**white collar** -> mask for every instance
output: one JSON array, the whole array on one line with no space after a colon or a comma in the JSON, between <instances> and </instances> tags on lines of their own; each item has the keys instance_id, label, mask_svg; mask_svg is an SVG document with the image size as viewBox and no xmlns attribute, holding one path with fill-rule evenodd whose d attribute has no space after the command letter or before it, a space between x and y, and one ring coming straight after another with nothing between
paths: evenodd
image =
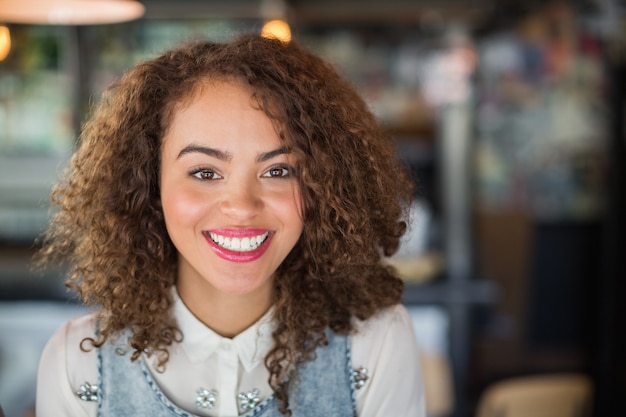
<instances>
[{"instance_id":1,"label":"white collar","mask_svg":"<svg viewBox=\"0 0 626 417\"><path fill-rule=\"evenodd\" d=\"M174 301L173 314L183 335L182 347L192 362L196 363L205 361L219 349L233 349L237 352L238 358L248 373L263 360L273 345L272 333L274 329L272 318L272 309L268 310L259 320L243 332L231 339L218 334L208 327L197 318L193 314L182 301L174 287L172 293Z\"/></svg>"}]
</instances>

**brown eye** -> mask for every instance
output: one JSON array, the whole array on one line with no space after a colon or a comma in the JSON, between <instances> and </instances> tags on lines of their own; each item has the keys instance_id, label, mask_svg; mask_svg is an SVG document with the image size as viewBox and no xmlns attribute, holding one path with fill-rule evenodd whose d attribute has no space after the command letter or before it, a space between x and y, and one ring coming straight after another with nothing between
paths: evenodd
<instances>
[{"instance_id":1,"label":"brown eye","mask_svg":"<svg viewBox=\"0 0 626 417\"><path fill-rule=\"evenodd\" d=\"M263 176L263 177L276 178L289 177L291 172L289 168L280 166L282 167L274 167L268 170Z\"/></svg>"},{"instance_id":2,"label":"brown eye","mask_svg":"<svg viewBox=\"0 0 626 417\"><path fill-rule=\"evenodd\" d=\"M190 174L194 177L201 180L214 180L222 178L219 174L212 170L206 169L201 169L193 172Z\"/></svg>"}]
</instances>

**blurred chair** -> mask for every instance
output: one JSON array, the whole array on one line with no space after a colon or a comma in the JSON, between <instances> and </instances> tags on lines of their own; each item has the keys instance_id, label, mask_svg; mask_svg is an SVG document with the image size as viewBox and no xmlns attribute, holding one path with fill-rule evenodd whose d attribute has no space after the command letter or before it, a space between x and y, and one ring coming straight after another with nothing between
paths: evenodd
<instances>
[{"instance_id":1,"label":"blurred chair","mask_svg":"<svg viewBox=\"0 0 626 417\"><path fill-rule=\"evenodd\" d=\"M419 350L420 365L422 374L426 412L428 417L446 417L450 415L453 409L454 402L453 383L453 377L449 355L447 338L449 323L448 314L441 306L409 305L407 308L412 320Z\"/></svg>"},{"instance_id":2,"label":"blurred chair","mask_svg":"<svg viewBox=\"0 0 626 417\"><path fill-rule=\"evenodd\" d=\"M424 385L424 392L426 413L428 417L445 417L451 415L454 401L451 365L447 355L430 352L422 352L420 355L420 363Z\"/></svg>"},{"instance_id":3,"label":"blurred chair","mask_svg":"<svg viewBox=\"0 0 626 417\"><path fill-rule=\"evenodd\" d=\"M507 379L493 384L485 390L480 399L476 416L477 417L591 417L593 388L591 380L587 375L572 373L574 374L553 374L526 376Z\"/></svg>"}]
</instances>

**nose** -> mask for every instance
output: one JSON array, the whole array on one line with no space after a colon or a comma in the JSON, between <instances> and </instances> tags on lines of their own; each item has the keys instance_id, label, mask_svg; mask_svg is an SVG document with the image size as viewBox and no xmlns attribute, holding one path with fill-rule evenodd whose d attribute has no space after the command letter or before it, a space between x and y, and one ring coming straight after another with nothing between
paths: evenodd
<instances>
[{"instance_id":1,"label":"nose","mask_svg":"<svg viewBox=\"0 0 626 417\"><path fill-rule=\"evenodd\" d=\"M244 222L252 218L258 213L262 206L262 201L258 185L246 182L229 183L224 192L220 207L223 214L237 222Z\"/></svg>"}]
</instances>

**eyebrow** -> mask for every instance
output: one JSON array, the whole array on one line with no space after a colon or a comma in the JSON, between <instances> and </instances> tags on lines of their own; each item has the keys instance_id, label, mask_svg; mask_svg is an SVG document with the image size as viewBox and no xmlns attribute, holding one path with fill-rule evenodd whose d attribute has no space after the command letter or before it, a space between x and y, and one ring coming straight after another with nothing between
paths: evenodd
<instances>
[{"instance_id":1,"label":"eyebrow","mask_svg":"<svg viewBox=\"0 0 626 417\"><path fill-rule=\"evenodd\" d=\"M256 159L256 162L264 162L269 160L279 155L285 154L287 153L287 149L283 147L276 149L275 150L260 154Z\"/></svg>"},{"instance_id":2,"label":"eyebrow","mask_svg":"<svg viewBox=\"0 0 626 417\"><path fill-rule=\"evenodd\" d=\"M218 159L229 162L233 157L232 153L221 151L217 149L191 144L184 147L178 154L177 159L178 159L187 154L194 153L200 153L217 158Z\"/></svg>"},{"instance_id":3,"label":"eyebrow","mask_svg":"<svg viewBox=\"0 0 626 417\"><path fill-rule=\"evenodd\" d=\"M187 154L194 153L200 153L217 158L223 161L230 162L233 157L232 153L223 151L216 149L192 144L184 147L178 154L177 159L178 159ZM257 162L265 162L279 155L288 153L286 148L283 147L258 155L255 161Z\"/></svg>"}]
</instances>

